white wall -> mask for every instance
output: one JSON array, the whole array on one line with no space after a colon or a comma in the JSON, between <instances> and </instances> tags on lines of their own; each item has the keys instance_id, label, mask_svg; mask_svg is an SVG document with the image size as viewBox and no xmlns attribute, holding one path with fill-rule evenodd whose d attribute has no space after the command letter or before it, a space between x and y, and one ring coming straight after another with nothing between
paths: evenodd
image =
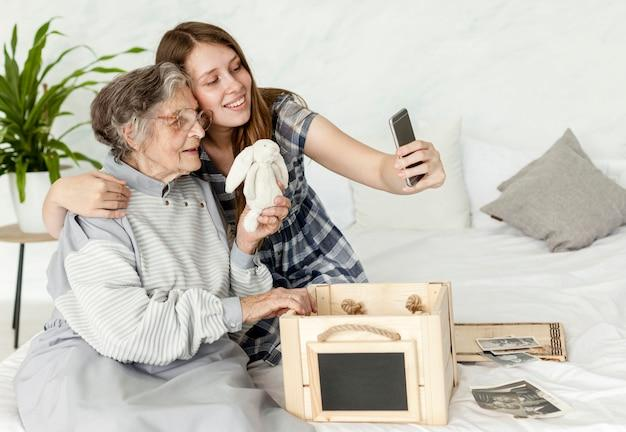
<instances>
[{"instance_id":1,"label":"white wall","mask_svg":"<svg viewBox=\"0 0 626 432\"><path fill-rule=\"evenodd\" d=\"M18 22L21 38L29 41L36 26L51 16L62 16L54 25L69 37L52 40L45 54L49 60L67 46L85 42L101 54L137 45L155 49L162 33L182 20L202 20L223 26L239 40L261 86L278 86L294 90L305 97L311 107L354 136L365 141L387 136L387 118L400 107L407 106L415 117L425 113L461 113L464 121L464 133L493 143L520 148L544 149L570 126L592 156L600 158L626 158L626 55L626 1L541 0L507 1L344 0L200 1L110 0L106 2L3 0L0 22L0 41L8 41L13 23ZM332 176L318 167L308 167L316 188L334 215L344 221ZM14 249L0 244L0 298L12 295L14 279ZM86 128L67 139L76 148L101 158L105 152ZM0 224L13 220L6 180L0 177ZM67 107L81 119L86 119L91 95L86 92L71 99ZM118 60L116 64L130 69L153 61L152 53ZM75 56L58 72L68 72L87 57ZM28 287L27 296L45 296L43 286ZM42 272L46 257L31 265L32 273Z\"/></svg>"}]
</instances>

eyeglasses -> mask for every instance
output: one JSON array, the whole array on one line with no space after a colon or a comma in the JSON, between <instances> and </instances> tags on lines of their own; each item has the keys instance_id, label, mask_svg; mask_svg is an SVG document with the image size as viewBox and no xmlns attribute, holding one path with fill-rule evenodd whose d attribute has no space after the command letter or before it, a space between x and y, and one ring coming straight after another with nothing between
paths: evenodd
<instances>
[{"instance_id":1,"label":"eyeglasses","mask_svg":"<svg viewBox=\"0 0 626 432\"><path fill-rule=\"evenodd\" d=\"M175 130L187 133L194 126L195 122L198 122L201 128L206 131L210 126L212 121L211 117L206 115L203 111L197 111L191 108L185 108L180 110L176 113L171 115L164 115L152 117L145 117L149 119L157 119L166 120L168 125Z\"/></svg>"}]
</instances>

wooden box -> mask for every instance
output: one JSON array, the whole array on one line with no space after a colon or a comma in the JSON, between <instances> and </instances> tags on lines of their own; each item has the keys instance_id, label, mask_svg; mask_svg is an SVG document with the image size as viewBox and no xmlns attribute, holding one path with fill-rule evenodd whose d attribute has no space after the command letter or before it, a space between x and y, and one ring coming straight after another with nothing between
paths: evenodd
<instances>
[{"instance_id":1,"label":"wooden box","mask_svg":"<svg viewBox=\"0 0 626 432\"><path fill-rule=\"evenodd\" d=\"M283 315L280 319L281 340L286 407L290 413L309 421L379 422L403 422L433 425L445 425L448 419L448 408L453 389L457 382L451 291L450 283L431 282L408 284L353 284L315 285L308 288L312 296L317 300L318 314L311 316Z\"/></svg>"}]
</instances>

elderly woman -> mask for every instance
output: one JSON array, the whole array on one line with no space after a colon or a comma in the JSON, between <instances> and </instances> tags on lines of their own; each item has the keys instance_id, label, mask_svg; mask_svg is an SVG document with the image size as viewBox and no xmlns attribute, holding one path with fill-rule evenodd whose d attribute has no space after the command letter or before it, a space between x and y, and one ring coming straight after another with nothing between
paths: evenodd
<instances>
[{"instance_id":1,"label":"elderly woman","mask_svg":"<svg viewBox=\"0 0 626 432\"><path fill-rule=\"evenodd\" d=\"M126 217L115 219L85 218L69 213L56 252L50 263L48 288L56 308L44 331L35 341L15 380L19 412L27 431L102 431L309 430L313 428L280 409L264 390L256 389L246 371L247 355L226 333L241 331L242 325L291 310L304 315L316 309L305 290L272 289L272 277L253 252L264 234L263 226L251 234L239 228L234 243L229 247L221 216L208 184L187 174L200 168L198 149L207 124L189 88L188 78L173 64L165 63L133 71L117 78L100 92L92 104L92 123L97 139L111 147L104 171L125 181L133 192Z\"/></svg>"}]
</instances>

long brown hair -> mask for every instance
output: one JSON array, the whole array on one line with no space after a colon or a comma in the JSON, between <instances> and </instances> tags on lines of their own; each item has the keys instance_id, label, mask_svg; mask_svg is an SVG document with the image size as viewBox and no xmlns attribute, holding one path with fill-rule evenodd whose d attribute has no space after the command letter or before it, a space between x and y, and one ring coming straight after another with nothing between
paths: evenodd
<instances>
[{"instance_id":1,"label":"long brown hair","mask_svg":"<svg viewBox=\"0 0 626 432\"><path fill-rule=\"evenodd\" d=\"M287 90L276 88L258 88L256 84L249 65L241 48L234 38L222 28L207 23L197 22L185 22L178 25L173 29L166 32L160 42L156 54L156 62L171 62L184 69L184 64L187 58L198 43L208 43L221 45L232 49L240 58L242 66L251 74L251 115L249 121L241 126L234 128L232 137L233 153L235 157L246 147L251 145L259 139L270 139L272 134L272 116L271 107L278 96L286 93L294 94ZM237 220L245 207L245 199L243 195L243 187L241 186L236 190Z\"/></svg>"}]
</instances>

